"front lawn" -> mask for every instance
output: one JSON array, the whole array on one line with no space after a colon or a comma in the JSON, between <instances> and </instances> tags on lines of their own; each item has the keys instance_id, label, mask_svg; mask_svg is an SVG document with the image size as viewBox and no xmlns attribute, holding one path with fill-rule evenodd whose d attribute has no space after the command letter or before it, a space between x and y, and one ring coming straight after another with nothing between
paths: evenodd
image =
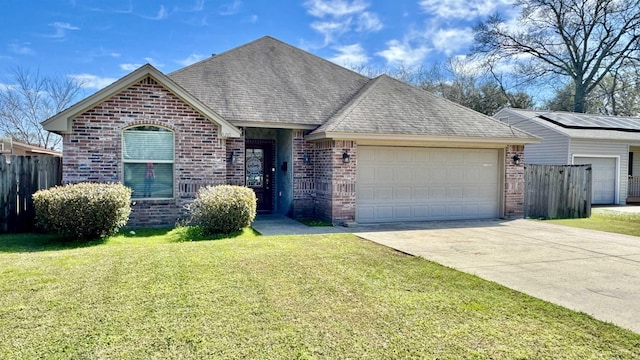
<instances>
[{"instance_id":1,"label":"front lawn","mask_svg":"<svg viewBox=\"0 0 640 360\"><path fill-rule=\"evenodd\" d=\"M608 210L593 208L591 217L579 219L567 219L545 220L547 222L568 226L602 231L636 236L640 236L640 214L619 212Z\"/></svg>"},{"instance_id":2,"label":"front lawn","mask_svg":"<svg viewBox=\"0 0 640 360\"><path fill-rule=\"evenodd\" d=\"M157 230L113 237L87 246L57 245L39 235L0 235L0 359L172 359L251 359L368 358L511 359L629 359L640 358L640 335L419 258L412 257L347 234L300 236L260 237L248 231L232 239L193 241L187 229Z\"/></svg>"}]
</instances>

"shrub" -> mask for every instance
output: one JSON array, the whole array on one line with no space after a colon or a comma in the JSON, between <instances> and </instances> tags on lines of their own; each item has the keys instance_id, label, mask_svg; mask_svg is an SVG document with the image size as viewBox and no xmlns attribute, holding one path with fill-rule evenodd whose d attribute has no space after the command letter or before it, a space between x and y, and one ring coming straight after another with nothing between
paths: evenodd
<instances>
[{"instance_id":1,"label":"shrub","mask_svg":"<svg viewBox=\"0 0 640 360\"><path fill-rule=\"evenodd\" d=\"M121 184L115 183L104 184L92 183L77 183L38 191L33 196L37 223L46 231L58 233L70 239L79 239L83 240L94 239L110 235L116 232L127 223L131 209L131 189Z\"/></svg>"},{"instance_id":2,"label":"shrub","mask_svg":"<svg viewBox=\"0 0 640 360\"><path fill-rule=\"evenodd\" d=\"M256 197L254 192L249 188L240 186L228 185L220 185L216 186L208 186L200 189L196 198L189 208L193 222L200 226L205 234L230 234L238 231L250 225L254 219L256 214Z\"/></svg>"}]
</instances>

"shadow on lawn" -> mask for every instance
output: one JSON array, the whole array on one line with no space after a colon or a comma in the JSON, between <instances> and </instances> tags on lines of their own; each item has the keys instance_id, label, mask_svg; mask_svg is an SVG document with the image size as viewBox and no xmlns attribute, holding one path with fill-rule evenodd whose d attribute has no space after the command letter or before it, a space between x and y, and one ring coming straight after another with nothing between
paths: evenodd
<instances>
[{"instance_id":1,"label":"shadow on lawn","mask_svg":"<svg viewBox=\"0 0 640 360\"><path fill-rule=\"evenodd\" d=\"M173 228L130 228L124 229L112 237L88 241L70 240L64 238L58 235L37 233L9 234L0 234L0 253L51 251L90 247L104 244L112 241L119 242L134 241L138 240L162 243L170 243L200 241L206 241L239 238L246 238L260 236L260 234L251 228L247 228L241 231L230 234L221 234L205 235L199 227L193 226L180 226Z\"/></svg>"},{"instance_id":2,"label":"shadow on lawn","mask_svg":"<svg viewBox=\"0 0 640 360\"><path fill-rule=\"evenodd\" d=\"M58 235L52 234L30 233L22 233L20 234L4 234L0 235L0 252L26 252L49 251L62 250L89 247L99 245L104 243L106 239L101 239L89 241L68 240Z\"/></svg>"}]
</instances>

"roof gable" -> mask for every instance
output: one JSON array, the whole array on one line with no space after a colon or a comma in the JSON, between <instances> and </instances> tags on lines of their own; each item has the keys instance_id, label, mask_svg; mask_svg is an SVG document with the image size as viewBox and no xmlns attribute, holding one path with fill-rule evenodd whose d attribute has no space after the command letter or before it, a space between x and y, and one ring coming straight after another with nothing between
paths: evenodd
<instances>
[{"instance_id":1,"label":"roof gable","mask_svg":"<svg viewBox=\"0 0 640 360\"><path fill-rule=\"evenodd\" d=\"M314 55L270 37L265 37L215 56L169 74L170 78L224 117L238 125L246 125L245 122L258 123L283 123L312 125L311 128L320 125L346 104L370 79L364 76Z\"/></svg>"},{"instance_id":2,"label":"roof gable","mask_svg":"<svg viewBox=\"0 0 640 360\"><path fill-rule=\"evenodd\" d=\"M538 141L535 136L512 127L497 120L408 84L401 82L386 75L382 75L374 79L355 96L350 103L324 124L314 131L309 138L331 137L331 134L365 134L426 136L468 138L496 138Z\"/></svg>"},{"instance_id":3,"label":"roof gable","mask_svg":"<svg viewBox=\"0 0 640 360\"><path fill-rule=\"evenodd\" d=\"M110 85L65 110L46 120L42 124L44 129L50 131L61 134L67 133L71 132L73 119L79 115L94 107L135 83L146 77L150 77L166 88L181 99L186 103L220 126L220 134L224 137L239 137L241 134L240 130L214 111L209 108L198 99L183 89L165 75L148 63Z\"/></svg>"}]
</instances>

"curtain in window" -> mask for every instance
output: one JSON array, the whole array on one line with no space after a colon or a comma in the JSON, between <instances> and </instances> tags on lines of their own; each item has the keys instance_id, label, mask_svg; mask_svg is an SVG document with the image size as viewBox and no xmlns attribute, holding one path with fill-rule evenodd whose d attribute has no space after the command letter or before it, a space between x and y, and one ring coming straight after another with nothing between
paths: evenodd
<instances>
[{"instance_id":1,"label":"curtain in window","mask_svg":"<svg viewBox=\"0 0 640 360\"><path fill-rule=\"evenodd\" d=\"M132 198L173 198L173 192L174 134L170 130L153 126L141 126L128 129L123 132L123 154L124 184L133 189Z\"/></svg>"}]
</instances>

